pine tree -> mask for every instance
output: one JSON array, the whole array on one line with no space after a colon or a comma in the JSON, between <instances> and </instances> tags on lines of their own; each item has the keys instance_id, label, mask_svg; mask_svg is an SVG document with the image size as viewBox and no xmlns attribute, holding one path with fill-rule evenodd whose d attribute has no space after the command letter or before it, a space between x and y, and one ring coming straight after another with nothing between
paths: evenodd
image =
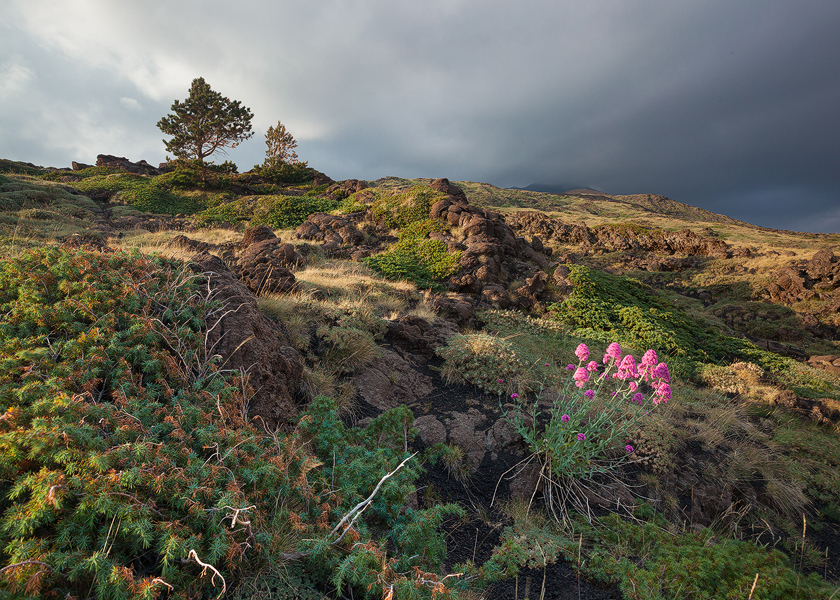
<instances>
[{"instance_id":1,"label":"pine tree","mask_svg":"<svg viewBox=\"0 0 840 600\"><path fill-rule=\"evenodd\" d=\"M171 107L173 113L162 118L157 125L164 134L173 136L170 141L163 140L167 150L179 158L196 159L200 165L204 164L204 159L227 147L233 148L253 135L251 124L253 113L239 101L233 101L212 90L203 78L197 78L192 81L188 98L183 102L175 100Z\"/></svg>"},{"instance_id":2,"label":"pine tree","mask_svg":"<svg viewBox=\"0 0 840 600\"><path fill-rule=\"evenodd\" d=\"M279 120L276 126L270 126L266 133L266 143L267 147L264 165L269 168L274 168L279 166L284 163L289 163L299 160L295 150L297 143L292 135L288 132L283 124Z\"/></svg>"}]
</instances>

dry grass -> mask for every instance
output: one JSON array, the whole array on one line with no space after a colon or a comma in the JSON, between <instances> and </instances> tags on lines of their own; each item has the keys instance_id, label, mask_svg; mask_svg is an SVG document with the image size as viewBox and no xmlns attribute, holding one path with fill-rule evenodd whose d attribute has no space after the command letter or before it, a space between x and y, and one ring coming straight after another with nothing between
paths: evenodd
<instances>
[{"instance_id":1,"label":"dry grass","mask_svg":"<svg viewBox=\"0 0 840 600\"><path fill-rule=\"evenodd\" d=\"M311 369L306 367L301 380L301 391L309 402L319 396L325 396L334 400L338 414L343 417L348 416L353 418L358 407L357 398L357 390L352 382L340 379L337 373L328 369L320 368Z\"/></svg>"},{"instance_id":2,"label":"dry grass","mask_svg":"<svg viewBox=\"0 0 840 600\"><path fill-rule=\"evenodd\" d=\"M183 232L169 230L156 232L150 232L139 230L124 233L119 237L114 236L107 239L107 245L113 248L127 250L134 248L146 254L159 254L169 257L177 258L190 257L195 254L193 251L170 247L166 246L176 237L183 234ZM186 236L191 239L216 245L240 241L241 233L226 229L209 229L191 232Z\"/></svg>"}]
</instances>

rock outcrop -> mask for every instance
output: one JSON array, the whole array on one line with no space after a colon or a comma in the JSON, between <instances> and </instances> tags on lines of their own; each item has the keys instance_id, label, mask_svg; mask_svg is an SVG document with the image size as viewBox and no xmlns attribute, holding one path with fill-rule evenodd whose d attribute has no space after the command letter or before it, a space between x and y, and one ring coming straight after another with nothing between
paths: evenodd
<instances>
[{"instance_id":1,"label":"rock outcrop","mask_svg":"<svg viewBox=\"0 0 840 600\"><path fill-rule=\"evenodd\" d=\"M194 255L190 263L191 270L205 278L210 291L210 298L221 303L207 321L207 352L221 356L223 369L240 371L246 375L253 394L250 399L249 413L252 418L259 417L270 427L284 424L294 419L297 413L294 404L294 397L299 388L303 369L303 357L289 345L282 330L273 322L260 312L255 298L218 257L205 253Z\"/></svg>"},{"instance_id":2,"label":"rock outcrop","mask_svg":"<svg viewBox=\"0 0 840 600\"><path fill-rule=\"evenodd\" d=\"M296 251L294 246L283 242L275 236L271 230L266 227L254 227L246 231L239 246L245 247L234 266L237 274L244 284L255 294L270 293L288 293L297 289L297 281L291 269L300 268L305 264L305 259Z\"/></svg>"},{"instance_id":3,"label":"rock outcrop","mask_svg":"<svg viewBox=\"0 0 840 600\"><path fill-rule=\"evenodd\" d=\"M153 176L160 175L161 171L143 160L136 162L130 162L127 158L101 154L97 156L96 166L105 166L118 168L128 172L142 175Z\"/></svg>"},{"instance_id":4,"label":"rock outcrop","mask_svg":"<svg viewBox=\"0 0 840 600\"><path fill-rule=\"evenodd\" d=\"M639 251L670 255L700 256L716 258L726 258L732 251L728 244L720 240L700 235L688 229L673 232L661 230L649 231L637 231L630 227L604 225L594 228L590 228L582 224L569 224L535 211L524 211L505 215L505 220L517 233L529 236L538 236L541 242L563 245L578 245L588 249L606 251Z\"/></svg>"},{"instance_id":5,"label":"rock outcrop","mask_svg":"<svg viewBox=\"0 0 840 600\"><path fill-rule=\"evenodd\" d=\"M780 268L774 274L776 278L766 287L770 297L773 301L789 304L811 299L829 300L829 304L821 309L820 313L835 313L840 312L840 261L831 250L820 250L809 260Z\"/></svg>"}]
</instances>

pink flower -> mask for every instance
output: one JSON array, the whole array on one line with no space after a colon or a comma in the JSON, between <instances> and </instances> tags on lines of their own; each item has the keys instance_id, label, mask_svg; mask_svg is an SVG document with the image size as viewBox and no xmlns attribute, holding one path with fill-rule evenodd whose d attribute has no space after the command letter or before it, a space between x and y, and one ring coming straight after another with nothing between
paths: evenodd
<instances>
[{"instance_id":1,"label":"pink flower","mask_svg":"<svg viewBox=\"0 0 840 600\"><path fill-rule=\"evenodd\" d=\"M633 397L632 400L636 403L641 405L643 402L643 396L642 394L637 392Z\"/></svg>"},{"instance_id":2,"label":"pink flower","mask_svg":"<svg viewBox=\"0 0 840 600\"><path fill-rule=\"evenodd\" d=\"M591 389L584 392L584 396L588 398L588 399L592 399L596 393Z\"/></svg>"},{"instance_id":3,"label":"pink flower","mask_svg":"<svg viewBox=\"0 0 840 600\"><path fill-rule=\"evenodd\" d=\"M517 399L519 398L519 394L517 393L512 393L510 397L513 399Z\"/></svg>"},{"instance_id":4,"label":"pink flower","mask_svg":"<svg viewBox=\"0 0 840 600\"><path fill-rule=\"evenodd\" d=\"M656 367L653 372L653 377L661 380L665 382L670 382L670 376L667 364L663 363L659 363Z\"/></svg>"},{"instance_id":5,"label":"pink flower","mask_svg":"<svg viewBox=\"0 0 840 600\"><path fill-rule=\"evenodd\" d=\"M638 375L635 360L632 355L629 354L624 357L619 366L617 377L622 380L625 380L638 377Z\"/></svg>"},{"instance_id":6,"label":"pink flower","mask_svg":"<svg viewBox=\"0 0 840 600\"><path fill-rule=\"evenodd\" d=\"M584 433L578 433L577 436L578 441L585 441L586 437Z\"/></svg>"},{"instance_id":7,"label":"pink flower","mask_svg":"<svg viewBox=\"0 0 840 600\"><path fill-rule=\"evenodd\" d=\"M644 354L641 363L643 365L655 366L657 364L658 360L656 352L652 349L648 349Z\"/></svg>"},{"instance_id":8,"label":"pink flower","mask_svg":"<svg viewBox=\"0 0 840 600\"><path fill-rule=\"evenodd\" d=\"M566 414L563 414L561 418L561 422L565 423L570 421L570 416Z\"/></svg>"},{"instance_id":9,"label":"pink flower","mask_svg":"<svg viewBox=\"0 0 840 600\"><path fill-rule=\"evenodd\" d=\"M566 367L566 370L574 370L575 368L576 367L572 364L568 364Z\"/></svg>"},{"instance_id":10,"label":"pink flower","mask_svg":"<svg viewBox=\"0 0 840 600\"><path fill-rule=\"evenodd\" d=\"M634 450L633 446L632 446L628 444L628 445L625 446L625 449L628 454L633 452Z\"/></svg>"},{"instance_id":11,"label":"pink flower","mask_svg":"<svg viewBox=\"0 0 840 600\"><path fill-rule=\"evenodd\" d=\"M583 343L579 344L574 353L578 358L581 362L586 361L589 356L589 351L587 346Z\"/></svg>"},{"instance_id":12,"label":"pink flower","mask_svg":"<svg viewBox=\"0 0 840 600\"><path fill-rule=\"evenodd\" d=\"M656 388L654 395L653 402L654 404L665 403L671 398L671 389L668 383L661 382Z\"/></svg>"},{"instance_id":13,"label":"pink flower","mask_svg":"<svg viewBox=\"0 0 840 600\"><path fill-rule=\"evenodd\" d=\"M594 372L598 370L598 365L595 361L591 361L586 365L586 369L590 372Z\"/></svg>"},{"instance_id":14,"label":"pink flower","mask_svg":"<svg viewBox=\"0 0 840 600\"><path fill-rule=\"evenodd\" d=\"M637 390L638 386L636 382L635 381L631 381L628 385L629 385L629 389L634 392Z\"/></svg>"},{"instance_id":15,"label":"pink flower","mask_svg":"<svg viewBox=\"0 0 840 600\"><path fill-rule=\"evenodd\" d=\"M586 369L580 367L576 369L573 378L577 387L582 387L589 379L589 374Z\"/></svg>"},{"instance_id":16,"label":"pink flower","mask_svg":"<svg viewBox=\"0 0 840 600\"><path fill-rule=\"evenodd\" d=\"M499 380L498 378L498 383L503 383L504 380L500 378Z\"/></svg>"},{"instance_id":17,"label":"pink flower","mask_svg":"<svg viewBox=\"0 0 840 600\"><path fill-rule=\"evenodd\" d=\"M545 363L544 365L545 367L549 367L550 366L549 363Z\"/></svg>"},{"instance_id":18,"label":"pink flower","mask_svg":"<svg viewBox=\"0 0 840 600\"><path fill-rule=\"evenodd\" d=\"M606 353L604 359L605 364L611 356L617 363L621 358L621 349L618 343L612 342L607 348Z\"/></svg>"}]
</instances>

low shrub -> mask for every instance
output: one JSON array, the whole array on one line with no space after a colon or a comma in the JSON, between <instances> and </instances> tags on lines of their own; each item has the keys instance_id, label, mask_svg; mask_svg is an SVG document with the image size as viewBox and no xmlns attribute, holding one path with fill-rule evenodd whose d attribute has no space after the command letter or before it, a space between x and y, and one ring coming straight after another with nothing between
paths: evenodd
<instances>
[{"instance_id":1,"label":"low shrub","mask_svg":"<svg viewBox=\"0 0 840 600\"><path fill-rule=\"evenodd\" d=\"M580 265L567 265L570 270L569 279L573 284L573 291L565 301L549 306L552 316L571 328L576 336L606 342L616 340L623 345L638 349L650 347L659 348L666 355L674 373L685 380L696 381L697 365L730 363L737 360L754 363L778 375L785 383L796 384L796 362L759 348L747 340L724 335L708 323L692 318L634 279L611 274ZM820 382L809 380L809 386L819 386ZM808 395L819 392L804 391Z\"/></svg>"},{"instance_id":2,"label":"low shrub","mask_svg":"<svg viewBox=\"0 0 840 600\"><path fill-rule=\"evenodd\" d=\"M251 226L265 225L273 229L294 229L303 223L312 214L319 212L330 212L338 205L337 201L325 198L300 196L261 196L256 201L251 222Z\"/></svg>"},{"instance_id":3,"label":"low shrub","mask_svg":"<svg viewBox=\"0 0 840 600\"><path fill-rule=\"evenodd\" d=\"M274 183L280 184L284 183L293 184L299 184L313 179L315 173L314 170L308 167L306 162L297 162L284 163L274 166L255 165L253 170L261 177Z\"/></svg>"},{"instance_id":4,"label":"low shrub","mask_svg":"<svg viewBox=\"0 0 840 600\"><path fill-rule=\"evenodd\" d=\"M663 600L668 598L701 599L709 598L736 599L749 597L760 600L829 598L836 591L814 574L804 575L797 571L789 558L777 549L761 547L747 541L721 539L708 529L675 535L668 532L668 524L658 516L647 522L632 522L615 515L606 515L595 525L581 524L585 538L598 547L589 554L587 571L600 579L618 584L624 597L630 600Z\"/></svg>"},{"instance_id":5,"label":"low shrub","mask_svg":"<svg viewBox=\"0 0 840 600\"><path fill-rule=\"evenodd\" d=\"M444 230L444 225L428 219L407 225L400 233L399 241L386 251L362 260L372 269L388 279L407 280L422 288L429 288L440 291L444 289L441 282L459 270L460 251L449 254L447 246L443 241L429 239L429 232Z\"/></svg>"},{"instance_id":6,"label":"low shrub","mask_svg":"<svg viewBox=\"0 0 840 600\"><path fill-rule=\"evenodd\" d=\"M0 263L0 437L0 561L4 566L0 588L16 597L46 595L112 598L149 598L165 593L171 598L217 597L234 571L278 558L269 554L275 539L287 538L294 532L287 512L275 504L280 496L289 504L314 500L296 480L305 475L304 460L293 443L283 443L251 427L244 412L246 381L222 377L212 359L204 357L202 327L207 313L216 309L192 282L195 277L176 262L120 252L106 253L43 248Z\"/></svg>"},{"instance_id":7,"label":"low shrub","mask_svg":"<svg viewBox=\"0 0 840 600\"><path fill-rule=\"evenodd\" d=\"M369 206L374 219L387 227L402 229L412 224L428 220L431 206L438 200L444 198L443 194L426 186L416 185L405 191L398 192L387 190L374 190L374 198Z\"/></svg>"}]
</instances>

